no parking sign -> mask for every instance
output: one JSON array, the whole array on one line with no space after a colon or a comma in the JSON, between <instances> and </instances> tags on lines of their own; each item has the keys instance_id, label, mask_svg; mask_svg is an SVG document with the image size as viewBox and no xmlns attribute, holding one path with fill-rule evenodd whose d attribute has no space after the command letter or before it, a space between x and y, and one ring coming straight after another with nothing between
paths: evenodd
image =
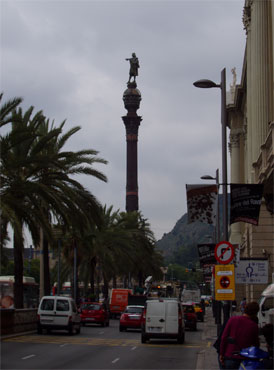
<instances>
[{"instance_id":1,"label":"no parking sign","mask_svg":"<svg viewBox=\"0 0 274 370\"><path fill-rule=\"evenodd\" d=\"M235 278L234 265L215 265L215 299L218 300L234 300L235 298Z\"/></svg>"}]
</instances>

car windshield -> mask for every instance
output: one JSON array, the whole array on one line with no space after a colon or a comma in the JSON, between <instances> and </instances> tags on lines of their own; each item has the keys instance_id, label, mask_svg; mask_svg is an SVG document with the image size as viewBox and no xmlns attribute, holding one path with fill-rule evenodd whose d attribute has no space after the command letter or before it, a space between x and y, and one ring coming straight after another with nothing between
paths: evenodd
<instances>
[{"instance_id":1,"label":"car windshield","mask_svg":"<svg viewBox=\"0 0 274 370\"><path fill-rule=\"evenodd\" d=\"M125 311L125 313L142 313L143 309L142 307L127 307Z\"/></svg>"},{"instance_id":2,"label":"car windshield","mask_svg":"<svg viewBox=\"0 0 274 370\"><path fill-rule=\"evenodd\" d=\"M192 306L184 306L184 312L187 313L193 313L194 310Z\"/></svg>"},{"instance_id":3,"label":"car windshield","mask_svg":"<svg viewBox=\"0 0 274 370\"><path fill-rule=\"evenodd\" d=\"M84 304L80 307L84 310L100 310L100 305L98 304L93 304L88 303Z\"/></svg>"}]
</instances>

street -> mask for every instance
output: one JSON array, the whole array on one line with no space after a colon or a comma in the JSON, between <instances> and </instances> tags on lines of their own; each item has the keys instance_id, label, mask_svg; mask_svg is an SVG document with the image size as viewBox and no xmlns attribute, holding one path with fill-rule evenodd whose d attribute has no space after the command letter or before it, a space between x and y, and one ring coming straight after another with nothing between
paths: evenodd
<instances>
[{"instance_id":1,"label":"street","mask_svg":"<svg viewBox=\"0 0 274 370\"><path fill-rule=\"evenodd\" d=\"M70 336L65 332L54 332L42 335L34 334L5 339L2 341L1 352L1 369L196 369L198 354L208 346L207 341L201 340L205 323L199 323L197 332L186 330L185 343L179 344L174 340L153 340L146 344L141 344L141 336L140 331L134 330L119 333L119 320L110 320L110 327L90 326L81 327L81 335Z\"/></svg>"}]
</instances>

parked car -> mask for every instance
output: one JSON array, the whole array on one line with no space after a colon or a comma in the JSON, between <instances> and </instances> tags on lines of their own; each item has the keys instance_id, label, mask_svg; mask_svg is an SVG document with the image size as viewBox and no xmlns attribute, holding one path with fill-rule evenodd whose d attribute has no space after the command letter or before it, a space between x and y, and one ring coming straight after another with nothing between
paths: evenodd
<instances>
[{"instance_id":1,"label":"parked car","mask_svg":"<svg viewBox=\"0 0 274 370\"><path fill-rule=\"evenodd\" d=\"M141 323L144 306L138 305L128 305L122 314L120 318L120 324L119 329L120 331L124 331L128 328L141 328Z\"/></svg>"},{"instance_id":2,"label":"parked car","mask_svg":"<svg viewBox=\"0 0 274 370\"><path fill-rule=\"evenodd\" d=\"M141 342L146 343L149 339L154 338L172 338L177 339L178 343L183 343L185 338L185 332L184 315L181 303L177 299L165 298L160 298L158 299L148 299L143 313L142 320L142 327Z\"/></svg>"},{"instance_id":3,"label":"parked car","mask_svg":"<svg viewBox=\"0 0 274 370\"><path fill-rule=\"evenodd\" d=\"M197 318L197 320L203 322L204 320L204 311L201 304L199 303L194 303L194 308Z\"/></svg>"},{"instance_id":4,"label":"parked car","mask_svg":"<svg viewBox=\"0 0 274 370\"><path fill-rule=\"evenodd\" d=\"M86 324L99 324L102 326L109 326L109 313L105 304L104 303L96 302L85 302L81 304L80 309L81 322L83 326Z\"/></svg>"},{"instance_id":5,"label":"parked car","mask_svg":"<svg viewBox=\"0 0 274 370\"><path fill-rule=\"evenodd\" d=\"M192 303L184 303L183 306L184 313L185 327L192 330L197 330L197 318L196 313L194 307Z\"/></svg>"},{"instance_id":6,"label":"parked car","mask_svg":"<svg viewBox=\"0 0 274 370\"><path fill-rule=\"evenodd\" d=\"M68 297L58 296L44 296L41 300L38 308L37 315L37 330L38 334L43 334L43 329L47 329L47 333L53 330L67 330L71 336L75 331L78 335L80 333L81 319L76 306L75 302L72 298Z\"/></svg>"}]
</instances>

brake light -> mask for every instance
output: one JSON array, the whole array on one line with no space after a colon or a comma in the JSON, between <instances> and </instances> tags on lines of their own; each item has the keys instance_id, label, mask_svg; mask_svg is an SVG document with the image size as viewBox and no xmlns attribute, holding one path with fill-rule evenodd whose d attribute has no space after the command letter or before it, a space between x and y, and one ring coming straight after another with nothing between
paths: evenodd
<instances>
[{"instance_id":1,"label":"brake light","mask_svg":"<svg viewBox=\"0 0 274 370\"><path fill-rule=\"evenodd\" d=\"M199 312L203 312L203 310L201 308Z\"/></svg>"}]
</instances>

